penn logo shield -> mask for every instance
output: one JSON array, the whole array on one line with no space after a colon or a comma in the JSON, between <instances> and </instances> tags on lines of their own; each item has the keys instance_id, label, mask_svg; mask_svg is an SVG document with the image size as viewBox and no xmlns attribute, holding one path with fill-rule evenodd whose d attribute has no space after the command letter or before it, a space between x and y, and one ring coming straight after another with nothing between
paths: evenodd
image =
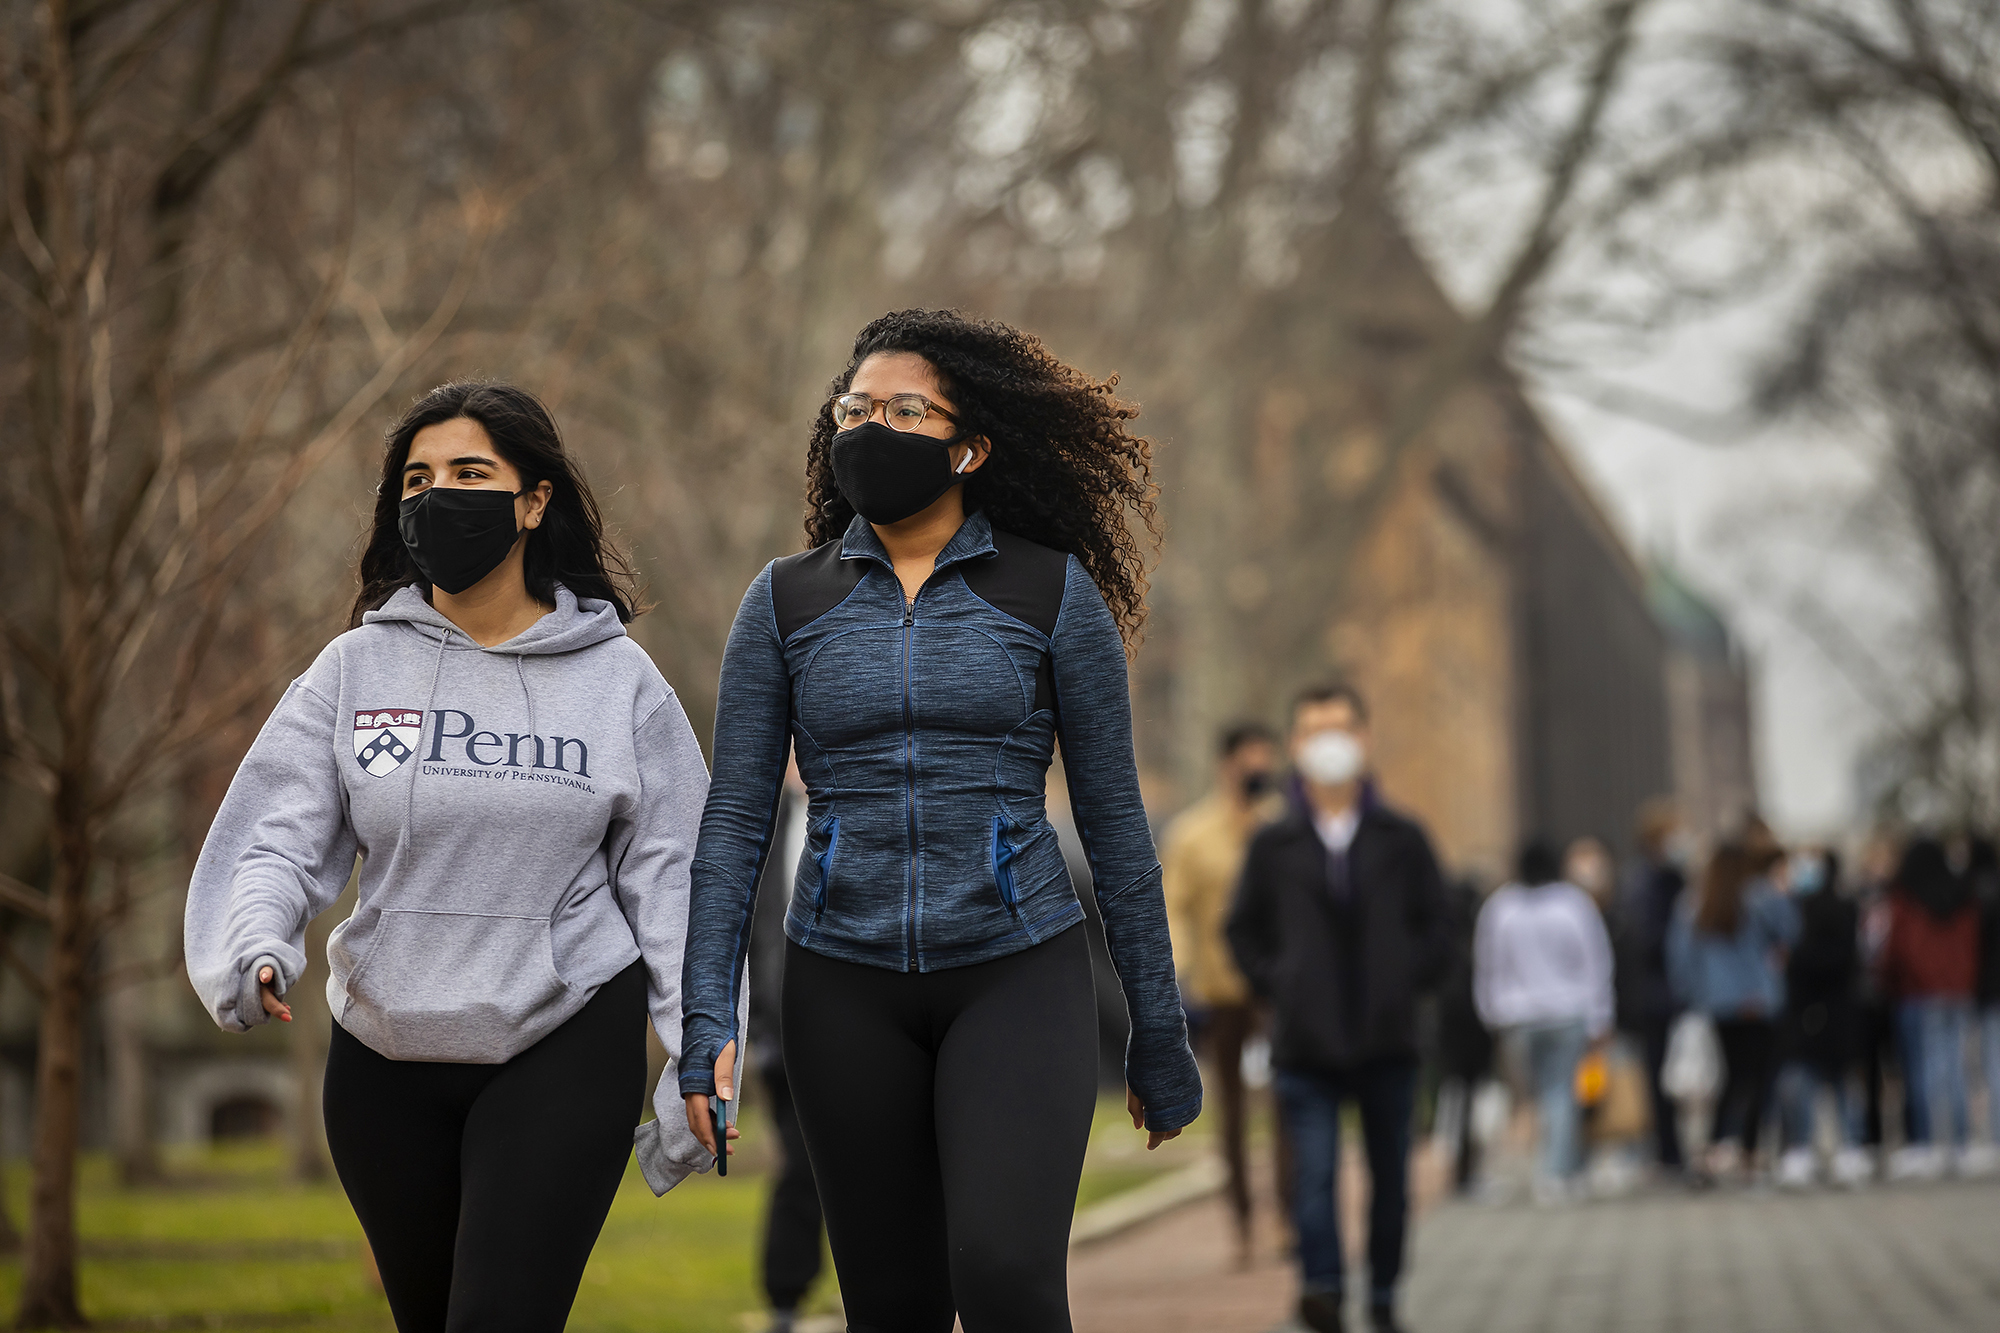
<instances>
[{"instance_id":1,"label":"penn logo shield","mask_svg":"<svg viewBox=\"0 0 2000 1333\"><path fill-rule=\"evenodd\" d=\"M421 735L423 714L420 710L391 708L358 711L354 717L353 744L357 762L371 776L383 776L393 771L414 754Z\"/></svg>"}]
</instances>

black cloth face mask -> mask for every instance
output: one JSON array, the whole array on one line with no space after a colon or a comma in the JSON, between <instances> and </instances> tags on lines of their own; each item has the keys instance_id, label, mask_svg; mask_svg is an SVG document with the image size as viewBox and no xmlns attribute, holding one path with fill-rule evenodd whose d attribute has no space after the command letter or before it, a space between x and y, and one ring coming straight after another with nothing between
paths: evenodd
<instances>
[{"instance_id":1,"label":"black cloth face mask","mask_svg":"<svg viewBox=\"0 0 2000 1333\"><path fill-rule=\"evenodd\" d=\"M879 422L871 421L832 437L831 463L840 492L868 522L885 525L896 523L927 508L962 478L952 470L949 446L962 440L962 433L945 439L895 430Z\"/></svg>"},{"instance_id":2,"label":"black cloth face mask","mask_svg":"<svg viewBox=\"0 0 2000 1333\"><path fill-rule=\"evenodd\" d=\"M514 499L530 492L509 493L488 489L432 486L399 502L399 533L417 569L434 587L455 596L481 581L505 560L519 534L514 513Z\"/></svg>"}]
</instances>

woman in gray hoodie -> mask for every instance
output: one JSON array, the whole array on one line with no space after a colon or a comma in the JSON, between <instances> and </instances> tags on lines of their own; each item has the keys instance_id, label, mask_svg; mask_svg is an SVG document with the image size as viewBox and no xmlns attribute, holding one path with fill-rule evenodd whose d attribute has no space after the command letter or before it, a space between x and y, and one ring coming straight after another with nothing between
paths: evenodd
<instances>
[{"instance_id":1,"label":"woman in gray hoodie","mask_svg":"<svg viewBox=\"0 0 2000 1333\"><path fill-rule=\"evenodd\" d=\"M330 936L326 987L334 1022L325 1080L325 1123L335 1165L373 1249L399 1330L560 1330L631 1151L646 1069L641 1011L676 1055L690 861L709 776L676 694L623 628L635 613L628 567L604 539L597 509L548 412L531 394L503 384L453 383L426 394L391 431L351 624L289 688L237 771L196 866L184 924L189 975L219 1026L237 1032L291 1013L283 998L305 973L304 929L358 875L358 905ZM679 1113L672 1062L661 1084L669 1112L638 1130L639 1161L656 1193L711 1162Z\"/></svg>"}]
</instances>

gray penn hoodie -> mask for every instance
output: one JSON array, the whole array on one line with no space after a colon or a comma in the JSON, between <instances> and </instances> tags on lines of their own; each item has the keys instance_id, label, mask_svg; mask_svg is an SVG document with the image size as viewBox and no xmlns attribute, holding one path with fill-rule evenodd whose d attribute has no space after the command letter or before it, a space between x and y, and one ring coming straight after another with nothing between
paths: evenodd
<instances>
[{"instance_id":1,"label":"gray penn hoodie","mask_svg":"<svg viewBox=\"0 0 2000 1333\"><path fill-rule=\"evenodd\" d=\"M579 600L559 585L555 609L518 637L491 649L478 646L410 586L333 641L287 691L236 772L195 868L184 923L189 977L221 1028L238 1032L265 1021L256 974L272 965L281 995L302 978L306 924L336 901L360 856L358 906L330 935L326 989L334 1019L372 1049L395 1060L504 1063L577 1013L601 985L642 957L648 970L650 1016L670 1058L651 1120L635 1136L640 1163L656 1194L713 1162L687 1127L676 1076L682 1028L681 969L688 915L689 867L709 779L696 739L672 690L605 601Z\"/></svg>"}]
</instances>

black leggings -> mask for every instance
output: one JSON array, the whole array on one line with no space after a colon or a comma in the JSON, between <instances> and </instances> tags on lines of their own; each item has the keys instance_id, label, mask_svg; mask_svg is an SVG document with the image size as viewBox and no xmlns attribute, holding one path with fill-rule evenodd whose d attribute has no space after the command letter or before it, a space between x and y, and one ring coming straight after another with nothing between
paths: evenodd
<instances>
[{"instance_id":1,"label":"black leggings","mask_svg":"<svg viewBox=\"0 0 2000 1333\"><path fill-rule=\"evenodd\" d=\"M1724 1019L1714 1022L1726 1075L1715 1115L1715 1140L1737 1138L1746 1156L1755 1153L1775 1072L1776 1025L1765 1019Z\"/></svg>"},{"instance_id":2,"label":"black leggings","mask_svg":"<svg viewBox=\"0 0 2000 1333\"><path fill-rule=\"evenodd\" d=\"M370 1243L399 1332L559 1333L628 1160L645 1090L646 973L636 962L600 988L582 1010L533 1046L502 1065L391 1061L334 1024L324 1084L325 1126L335 1167Z\"/></svg>"},{"instance_id":3,"label":"black leggings","mask_svg":"<svg viewBox=\"0 0 2000 1333\"><path fill-rule=\"evenodd\" d=\"M785 1064L817 1181L850 1333L950 1333L955 1312L967 1333L1068 1333L1067 1246L1096 1091L1095 998L1086 932L1073 928L1039 945L995 961L926 973L903 973L831 960L788 943L783 983L782 1026Z\"/></svg>"}]
</instances>

